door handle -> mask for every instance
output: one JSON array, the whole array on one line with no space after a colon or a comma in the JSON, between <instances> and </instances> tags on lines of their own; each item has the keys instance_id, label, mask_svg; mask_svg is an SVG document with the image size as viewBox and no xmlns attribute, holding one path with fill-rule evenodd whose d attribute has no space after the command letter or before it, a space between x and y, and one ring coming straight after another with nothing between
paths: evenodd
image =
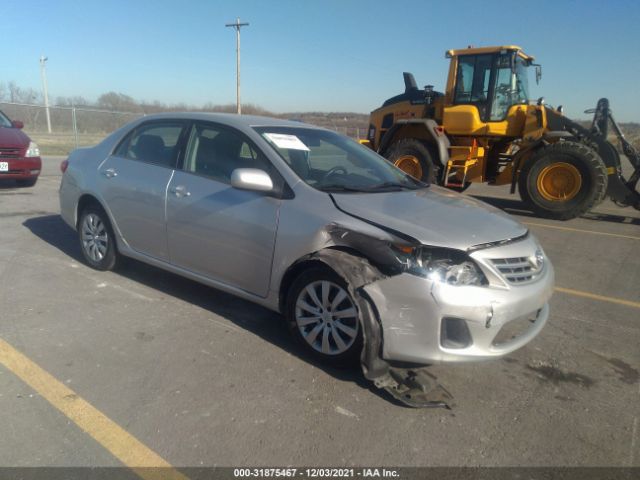
<instances>
[{"instance_id":1,"label":"door handle","mask_svg":"<svg viewBox=\"0 0 640 480\"><path fill-rule=\"evenodd\" d=\"M101 172L104 176L108 178L112 178L117 176L117 173L115 169L111 168L104 170Z\"/></svg>"},{"instance_id":2,"label":"door handle","mask_svg":"<svg viewBox=\"0 0 640 480\"><path fill-rule=\"evenodd\" d=\"M184 185L177 185L179 186L172 187L169 191L175 195L175 196L179 198L184 197L189 197L191 194Z\"/></svg>"}]
</instances>

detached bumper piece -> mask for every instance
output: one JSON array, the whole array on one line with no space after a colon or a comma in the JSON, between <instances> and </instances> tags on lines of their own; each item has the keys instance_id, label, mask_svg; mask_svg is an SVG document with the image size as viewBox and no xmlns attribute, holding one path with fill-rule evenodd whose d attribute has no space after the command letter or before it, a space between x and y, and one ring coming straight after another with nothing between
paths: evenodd
<instances>
[{"instance_id":1,"label":"detached bumper piece","mask_svg":"<svg viewBox=\"0 0 640 480\"><path fill-rule=\"evenodd\" d=\"M374 380L374 383L380 388L382 388L390 394L397 400L410 407L419 408L440 408L451 409L451 403L454 397L444 387L437 382L437 378L428 372L425 367L417 369L392 368L389 369L387 378ZM392 381L387 385L383 380Z\"/></svg>"},{"instance_id":2,"label":"detached bumper piece","mask_svg":"<svg viewBox=\"0 0 640 480\"><path fill-rule=\"evenodd\" d=\"M384 390L401 403L414 408L450 408L449 401L453 398L449 392L437 383L437 378L426 372L425 367L415 368L397 368L382 358L382 329L378 312L372 299L362 287L385 277L380 271L371 266L367 260L339 250L327 249L315 253L311 257L319 260L328 265L349 282L349 291L355 300L362 315L363 334L364 338L361 365L364 376L373 382L376 387Z\"/></svg>"}]
</instances>

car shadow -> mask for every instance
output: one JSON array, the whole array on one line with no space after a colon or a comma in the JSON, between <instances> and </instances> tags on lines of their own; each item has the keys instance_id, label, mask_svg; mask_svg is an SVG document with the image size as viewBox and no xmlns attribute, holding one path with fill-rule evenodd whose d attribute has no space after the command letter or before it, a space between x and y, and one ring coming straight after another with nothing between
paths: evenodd
<instances>
[{"instance_id":1,"label":"car shadow","mask_svg":"<svg viewBox=\"0 0 640 480\"><path fill-rule=\"evenodd\" d=\"M503 210L507 213L524 217L537 218L544 218L537 215L532 211L520 200L475 195L471 195L475 198L486 203ZM640 218L630 217L622 215L615 215L597 212L588 212L580 217L590 220L615 223L622 223L630 225L640 225Z\"/></svg>"},{"instance_id":2,"label":"car shadow","mask_svg":"<svg viewBox=\"0 0 640 480\"><path fill-rule=\"evenodd\" d=\"M15 193L26 190L24 186L19 186L16 180L12 179L0 179L0 192L10 192L14 190L16 191Z\"/></svg>"},{"instance_id":3,"label":"car shadow","mask_svg":"<svg viewBox=\"0 0 640 480\"><path fill-rule=\"evenodd\" d=\"M166 271L132 259L126 259L122 266L117 269L116 273L144 285L207 310L228 320L234 324L256 335L341 381L354 383L388 401L397 405L404 406L383 390L377 388L365 378L358 367L348 368L335 368L319 362L293 340L281 315L248 301ZM65 223L59 215L47 215L27 219L23 223L33 234L78 262L84 262L75 232Z\"/></svg>"}]
</instances>

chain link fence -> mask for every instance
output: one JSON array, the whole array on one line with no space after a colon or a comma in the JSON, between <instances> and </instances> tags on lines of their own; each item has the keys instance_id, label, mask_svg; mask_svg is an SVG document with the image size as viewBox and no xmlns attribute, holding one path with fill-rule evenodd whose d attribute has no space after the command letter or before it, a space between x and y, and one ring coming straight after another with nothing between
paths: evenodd
<instances>
[{"instance_id":1,"label":"chain link fence","mask_svg":"<svg viewBox=\"0 0 640 480\"><path fill-rule=\"evenodd\" d=\"M85 146L91 146L97 144L107 135L127 123L143 115L142 113L110 111L83 107L50 106L49 111L51 131L49 131L46 108L40 105L0 102L0 109L12 120L18 120L24 122L24 131L38 144L43 155L65 155L75 148Z\"/></svg>"},{"instance_id":2,"label":"chain link fence","mask_svg":"<svg viewBox=\"0 0 640 480\"><path fill-rule=\"evenodd\" d=\"M103 110L87 107L49 106L50 132L47 117L46 107L41 105L6 102L0 102L0 109L12 120L18 120L24 122L24 131L39 145L42 155L66 155L75 148L96 145L106 136L127 123L144 115L142 112L130 112ZM367 117L361 115L349 118L330 114L310 114L292 115L283 114L278 116L291 120L297 120L323 127L356 139L365 138L367 131Z\"/></svg>"}]
</instances>

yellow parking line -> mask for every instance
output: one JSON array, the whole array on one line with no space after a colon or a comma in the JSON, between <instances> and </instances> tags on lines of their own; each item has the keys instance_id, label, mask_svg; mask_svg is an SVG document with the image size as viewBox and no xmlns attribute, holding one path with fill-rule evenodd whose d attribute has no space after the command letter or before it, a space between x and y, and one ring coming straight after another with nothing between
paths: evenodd
<instances>
[{"instance_id":1,"label":"yellow parking line","mask_svg":"<svg viewBox=\"0 0 640 480\"><path fill-rule=\"evenodd\" d=\"M600 295L582 291L576 290L560 287L555 287L555 290L562 293L589 298L595 300L603 301L637 308L640 308L640 302L636 302L617 298Z\"/></svg>"},{"instance_id":2,"label":"yellow parking line","mask_svg":"<svg viewBox=\"0 0 640 480\"><path fill-rule=\"evenodd\" d=\"M138 475L146 480L164 480L175 479L186 480L187 478L172 467L169 463L82 398L5 341L0 338L0 363L12 372L98 442L114 456Z\"/></svg>"},{"instance_id":3,"label":"yellow parking line","mask_svg":"<svg viewBox=\"0 0 640 480\"><path fill-rule=\"evenodd\" d=\"M542 227L560 230L576 232L585 233L624 238L636 240L640 240L640 237L636 236L625 235L612 233L603 232L588 230L566 227L545 224L530 222L521 222L526 225Z\"/></svg>"}]
</instances>

